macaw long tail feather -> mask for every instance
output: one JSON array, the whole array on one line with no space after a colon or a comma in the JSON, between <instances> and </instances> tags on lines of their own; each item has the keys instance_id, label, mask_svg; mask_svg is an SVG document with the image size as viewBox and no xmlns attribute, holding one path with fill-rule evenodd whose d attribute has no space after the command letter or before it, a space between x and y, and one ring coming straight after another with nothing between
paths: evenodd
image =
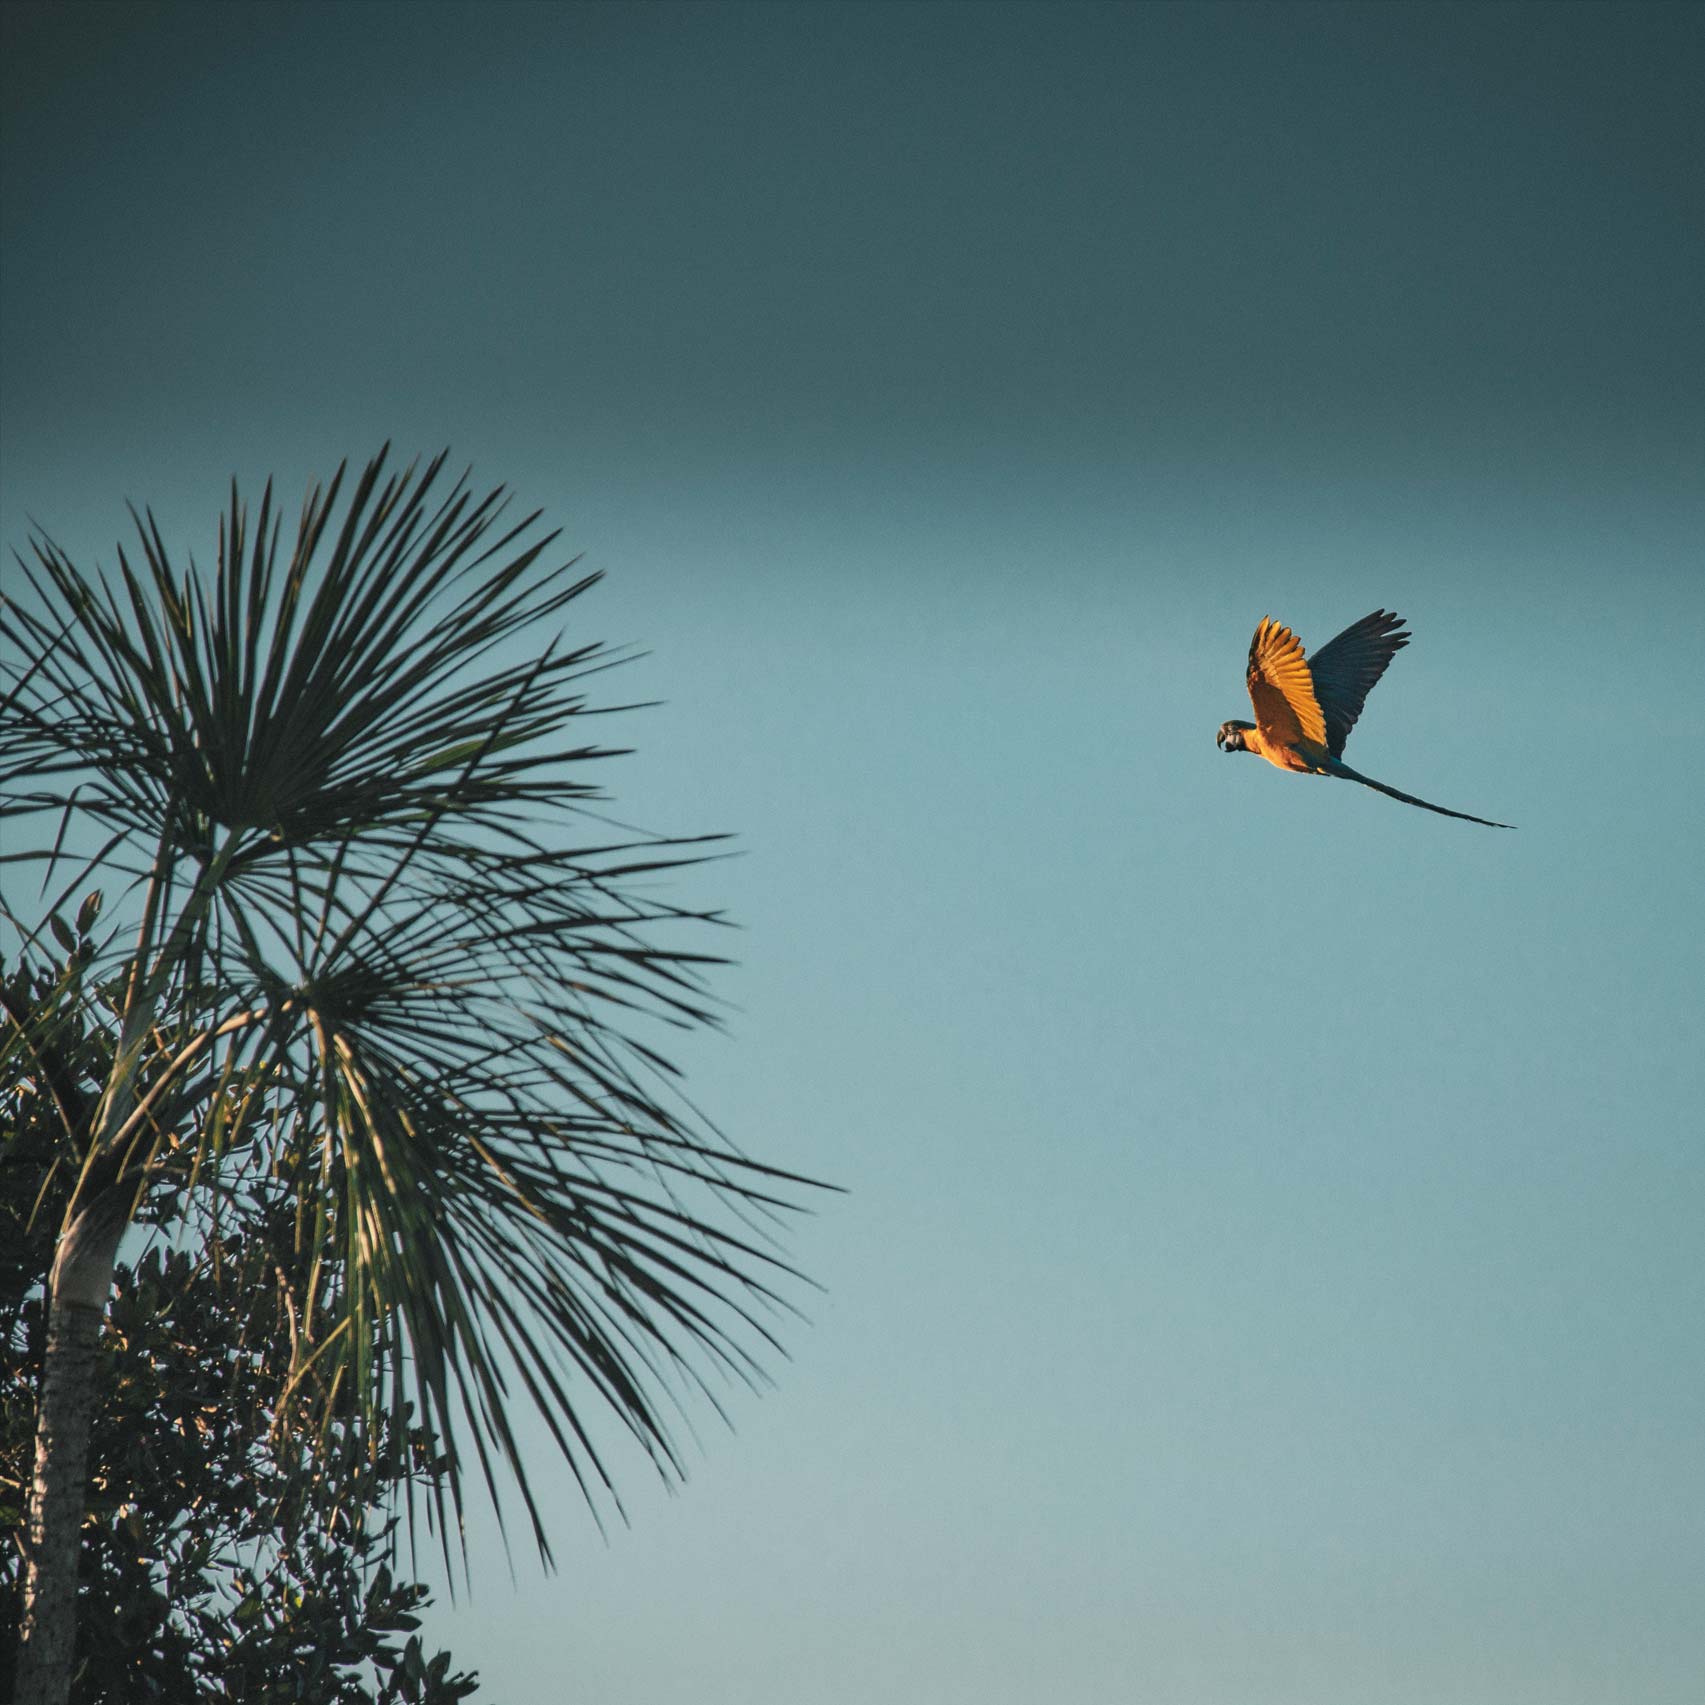
<instances>
[{"instance_id":1,"label":"macaw long tail feather","mask_svg":"<svg viewBox=\"0 0 1705 1705\"><path fill-rule=\"evenodd\" d=\"M1361 774L1338 761L1332 760L1325 767L1325 773L1354 781L1395 799L1439 814L1488 826L1511 829L1515 826L1444 808L1407 794Z\"/></svg>"}]
</instances>

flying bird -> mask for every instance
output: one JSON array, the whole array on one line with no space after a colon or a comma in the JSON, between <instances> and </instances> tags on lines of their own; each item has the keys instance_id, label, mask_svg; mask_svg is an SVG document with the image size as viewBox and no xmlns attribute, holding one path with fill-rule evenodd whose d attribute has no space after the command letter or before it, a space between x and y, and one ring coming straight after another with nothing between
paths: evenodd
<instances>
[{"instance_id":1,"label":"flying bird","mask_svg":"<svg viewBox=\"0 0 1705 1705\"><path fill-rule=\"evenodd\" d=\"M1410 639L1398 615L1378 609L1339 634L1308 660L1302 642L1287 628L1264 615L1256 630L1249 653L1246 681L1257 721L1230 720L1222 724L1215 739L1222 752L1253 752L1282 769L1349 779L1403 802L1448 816L1493 827L1514 827L1431 804L1365 776L1341 763L1343 748L1369 694L1394 656Z\"/></svg>"}]
</instances>

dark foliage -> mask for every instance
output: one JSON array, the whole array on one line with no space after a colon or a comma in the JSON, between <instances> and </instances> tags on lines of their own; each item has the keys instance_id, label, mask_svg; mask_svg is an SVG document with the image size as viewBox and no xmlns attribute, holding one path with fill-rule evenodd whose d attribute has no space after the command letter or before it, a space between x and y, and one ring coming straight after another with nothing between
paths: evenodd
<instances>
[{"instance_id":1,"label":"dark foliage","mask_svg":"<svg viewBox=\"0 0 1705 1705\"><path fill-rule=\"evenodd\" d=\"M452 1670L450 1653L427 1654L415 1632L428 1589L399 1576L397 1494L434 1467L431 1448L421 1431L382 1425L363 1452L349 1426L335 1417L321 1438L275 1427L275 1369L290 1353L278 1341L279 1293L266 1246L226 1236L193 1253L167 1248L156 1230L145 1254L119 1267L103 1343L105 1399L92 1435L90 1495L81 1556L78 1661L72 1705L189 1705L208 1700L326 1705L405 1701L447 1705L474 1692L475 1678ZM45 1328L41 1288L69 1181L64 1167L50 1177L42 1162L56 1152L55 1115L16 1051L0 1077L0 1519L0 1675L11 1674L18 1618L25 1491L33 1462L35 1397ZM100 1050L64 1022L55 1031L59 1057L74 1086L93 1093ZM12 980L7 996L39 1006L63 979Z\"/></svg>"}]
</instances>

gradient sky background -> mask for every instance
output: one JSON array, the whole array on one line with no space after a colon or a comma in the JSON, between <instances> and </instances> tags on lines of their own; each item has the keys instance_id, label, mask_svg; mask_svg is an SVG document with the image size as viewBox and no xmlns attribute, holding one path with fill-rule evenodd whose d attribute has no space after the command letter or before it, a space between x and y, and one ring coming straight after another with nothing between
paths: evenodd
<instances>
[{"instance_id":1,"label":"gradient sky background","mask_svg":"<svg viewBox=\"0 0 1705 1705\"><path fill-rule=\"evenodd\" d=\"M662 831L738 830L745 853L683 885L741 920L730 1035L680 1047L697 1098L755 1155L847 1185L790 1242L825 1291L763 1399L735 1395L677 1497L626 1463L631 1524L601 1541L562 1475L548 1478L562 1572L474 1527L474 1596L427 1625L499 1698L625 1705L1024 1705L1046 1699L1197 1705L1692 1705L1705 1664L1705 1450L1699 705L1705 614L1705 8L1686 6L20 5L5 24L0 534L14 548L34 517L83 562L110 563L132 497L207 561L225 480L276 474L290 501L343 455L438 449L542 506L609 579L578 608L587 634L649 648L619 688L667 703L628 719L642 752L609 775L623 815ZM1380 604L1414 625L1347 756L1405 791L1521 826L1501 834L1215 752L1256 619L1269 610L1315 645Z\"/></svg>"}]
</instances>

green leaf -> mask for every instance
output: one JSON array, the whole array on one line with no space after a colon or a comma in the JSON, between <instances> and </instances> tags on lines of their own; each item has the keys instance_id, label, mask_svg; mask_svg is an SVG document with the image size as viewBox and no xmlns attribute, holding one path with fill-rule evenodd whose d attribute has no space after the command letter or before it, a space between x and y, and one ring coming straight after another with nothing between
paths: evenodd
<instances>
[{"instance_id":1,"label":"green leaf","mask_svg":"<svg viewBox=\"0 0 1705 1705\"><path fill-rule=\"evenodd\" d=\"M99 915L103 902L103 892L97 889L89 893L82 902L76 918L76 933L80 938L88 935Z\"/></svg>"}]
</instances>

